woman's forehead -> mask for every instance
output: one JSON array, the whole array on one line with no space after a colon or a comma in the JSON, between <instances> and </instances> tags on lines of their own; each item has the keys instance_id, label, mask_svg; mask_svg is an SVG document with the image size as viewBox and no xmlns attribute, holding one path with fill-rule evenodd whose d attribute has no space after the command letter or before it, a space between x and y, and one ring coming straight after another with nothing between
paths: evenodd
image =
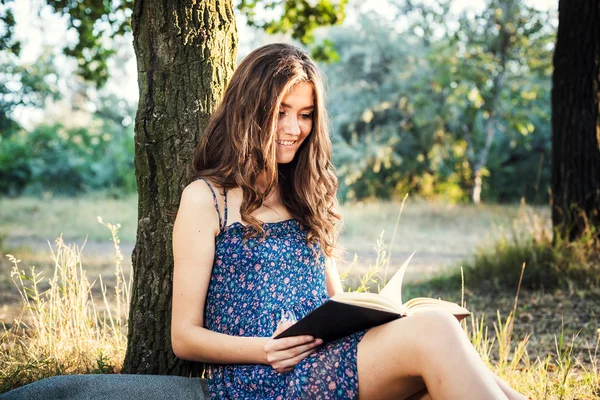
<instances>
[{"instance_id":1,"label":"woman's forehead","mask_svg":"<svg viewBox=\"0 0 600 400\"><path fill-rule=\"evenodd\" d=\"M298 84L293 86L284 96L281 102L281 106L285 107L305 109L306 108L314 107L314 90L312 82L302 82Z\"/></svg>"}]
</instances>

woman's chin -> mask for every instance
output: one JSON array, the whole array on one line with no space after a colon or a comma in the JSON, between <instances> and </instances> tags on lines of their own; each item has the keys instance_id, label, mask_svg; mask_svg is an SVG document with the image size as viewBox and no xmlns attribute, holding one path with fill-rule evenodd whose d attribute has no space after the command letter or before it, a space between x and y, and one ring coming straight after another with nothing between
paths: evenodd
<instances>
[{"instance_id":1,"label":"woman's chin","mask_svg":"<svg viewBox=\"0 0 600 400\"><path fill-rule=\"evenodd\" d=\"M276 157L276 162L279 164L287 164L291 162L294 158L295 157L295 153L290 155L280 156Z\"/></svg>"}]
</instances>

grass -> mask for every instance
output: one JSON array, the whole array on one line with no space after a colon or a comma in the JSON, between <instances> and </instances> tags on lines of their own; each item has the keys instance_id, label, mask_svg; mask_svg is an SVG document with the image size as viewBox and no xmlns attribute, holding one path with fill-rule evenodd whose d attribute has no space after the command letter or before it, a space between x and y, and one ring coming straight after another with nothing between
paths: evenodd
<instances>
[{"instance_id":1,"label":"grass","mask_svg":"<svg viewBox=\"0 0 600 400\"><path fill-rule=\"evenodd\" d=\"M519 213L519 208L512 205L500 205L484 204L479 206L467 205L454 205L441 202L431 202L411 199L410 204L402 211L402 223L397 226L397 236L399 240L395 243L394 252L438 252L447 255L463 256L468 249L468 254L479 245L492 243L497 232L501 227L512 223ZM355 252L372 249L373 239L378 238L382 230L391 233L396 227L396 219L399 209L398 202L371 202L345 205L343 210L344 226L343 236L350 242L356 243L350 249ZM546 207L535 207L540 214L549 214Z\"/></svg>"},{"instance_id":2,"label":"grass","mask_svg":"<svg viewBox=\"0 0 600 400\"><path fill-rule=\"evenodd\" d=\"M534 210L528 223L523 213L532 210L495 206L477 207L433 205L429 212L425 203L410 204L403 213L400 224L390 216L398 210L397 204L385 203L346 207L346 241L373 253L372 261L363 269L357 260L341 274L346 286L359 291L377 291L393 271L390 267L407 252L412 252L419 242L423 248L437 241L448 253L465 254L453 247L468 241L468 246L476 246L475 236L481 238L481 232L497 230L511 218L520 220L521 224L501 233L496 243L490 235L488 247L483 247L465 269L466 289L461 292L461 277L456 273L444 273L436 279L416 279L406 284L403 293L406 298L418 296L440 297L458 302L464 299L473 315L463 322L463 327L486 364L516 389L536 399L592 399L600 397L599 360L600 331L596 313L600 298L600 291L589 278L584 285L574 284L559 285L553 289L528 286L528 270L545 266L536 263L541 257L523 257L532 253L530 242L541 248L550 244L541 240L548 221L546 209ZM96 223L94 218L94 238L112 237L114 250L109 258L112 268L111 293L106 285L108 271L102 270L102 277L89 282L86 270L88 265L81 249L59 238L51 253L53 272L44 280L36 269L25 274L16 258L11 258L13 277L25 312L13 324L5 326L0 338L0 392L48 376L62 374L119 372L126 347L126 319L130 284L119 247L118 226ZM577 251L569 250L548 261L567 260L564 265L579 265L582 259L572 257L593 257L595 253L583 241ZM70 232L79 239L90 222L82 222ZM81 203L81 209L72 215L89 215L97 209ZM136 225L131 212L122 211L128 224ZM64 211L66 199L48 205ZM381 229L382 224L387 232L396 232L388 242ZM443 235L450 235L455 242L441 244ZM431 241L423 243L425 230L433 235ZM30 231L29 236L41 240L42 233ZM4 226L8 226L3 217L11 212L0 207ZM486 264L480 261L484 253L491 260ZM22 213L20 218L29 222L30 214ZM472 269L486 278L478 280ZM527 262L520 284L523 261ZM374 244L367 244L371 238L378 238ZM467 234L467 239L457 239L463 233ZM39 226L51 226L46 221Z\"/></svg>"},{"instance_id":3,"label":"grass","mask_svg":"<svg viewBox=\"0 0 600 400\"><path fill-rule=\"evenodd\" d=\"M543 290L565 289L572 292L581 289L600 288L600 241L594 240L594 230L589 228L578 240L570 242L563 239L558 235L553 235L547 220L534 209L523 204L520 208L516 222L509 231L502 232L491 246L480 246L472 259L465 262L464 271L467 281L482 289L489 290L504 290L513 286L523 264L526 265L522 283L525 288ZM431 281L438 287L457 286L459 271L457 267L451 273L439 276Z\"/></svg>"},{"instance_id":4,"label":"grass","mask_svg":"<svg viewBox=\"0 0 600 400\"><path fill-rule=\"evenodd\" d=\"M55 263L48 254L52 244L47 241L62 236L64 243L77 243L82 251L81 259L89 276L103 276L108 287L114 287L115 280L113 272L114 266L110 242L111 232L97 221L97 215L110 216L111 219L122 223L119 233L123 253L129 255L121 262L125 273L129 272L131 268L130 254L135 240L137 221L137 199L135 195L118 199L113 198L106 194L100 193L75 198L53 197L40 199L32 197L0 198L0 321L11 321L17 316L15 307L8 306L19 301L19 296L10 278L10 270L12 265L4 255L9 254L18 255L24 266L35 265L37 271L49 277L54 273ZM46 281L40 283L42 290L49 288ZM92 289L98 295L100 291L99 285L95 285Z\"/></svg>"},{"instance_id":5,"label":"grass","mask_svg":"<svg viewBox=\"0 0 600 400\"><path fill-rule=\"evenodd\" d=\"M106 230L96 222L97 215L110 215L113 219L121 222L123 226L120 231L121 238L127 243L131 243L135 241L137 222L137 194L121 199L116 199L104 194L90 194L84 196L71 198L57 197L41 199L31 197L7 198L0 197L0 248L4 237L4 246L27 245L32 243L45 242L50 238L63 237L65 242L73 242L85 237L92 241L105 241L108 237Z\"/></svg>"},{"instance_id":6,"label":"grass","mask_svg":"<svg viewBox=\"0 0 600 400\"><path fill-rule=\"evenodd\" d=\"M50 376L67 374L96 373L119 373L126 349L126 317L130 298L131 279L126 279L121 266L122 255L119 248L118 227L99 221L111 231L115 252L114 262L116 283L112 296L108 293L101 276L91 284L81 263L81 250L75 245L67 245L60 236L55 242L55 249L50 252L55 265L54 274L47 280L33 266L28 273L20 268L20 261L12 255L6 255L12 264L11 277L20 294L24 313L10 326L5 325L0 337L0 388L1 392ZM92 293L92 287L97 283L102 295L99 303ZM49 288L42 291L40 287L44 281Z\"/></svg>"}]
</instances>

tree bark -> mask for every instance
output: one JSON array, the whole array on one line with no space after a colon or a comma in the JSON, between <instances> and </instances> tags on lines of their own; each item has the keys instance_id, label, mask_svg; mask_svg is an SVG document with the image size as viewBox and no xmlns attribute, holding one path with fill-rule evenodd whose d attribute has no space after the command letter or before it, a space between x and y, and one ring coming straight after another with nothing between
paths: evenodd
<instances>
[{"instance_id":1,"label":"tree bark","mask_svg":"<svg viewBox=\"0 0 600 400\"><path fill-rule=\"evenodd\" d=\"M131 306L129 318L128 345L123 369L124 373L183 375L195 375L199 369L197 364L179 360L173 354L170 341L170 328L173 262L171 237L174 217L182 190L187 183L188 170L195 149L209 118L233 72L237 48L237 35L232 0L183 1L135 0L132 20L135 53L137 60L140 99L135 122L135 164L138 189L138 226L136 243L132 257L134 275Z\"/></svg>"},{"instance_id":2,"label":"tree bark","mask_svg":"<svg viewBox=\"0 0 600 400\"><path fill-rule=\"evenodd\" d=\"M600 238L600 44L600 2L596 0L559 0L559 25L554 60L552 100L552 218L555 232L570 240L574 240L591 227L596 230L596 238Z\"/></svg>"}]
</instances>

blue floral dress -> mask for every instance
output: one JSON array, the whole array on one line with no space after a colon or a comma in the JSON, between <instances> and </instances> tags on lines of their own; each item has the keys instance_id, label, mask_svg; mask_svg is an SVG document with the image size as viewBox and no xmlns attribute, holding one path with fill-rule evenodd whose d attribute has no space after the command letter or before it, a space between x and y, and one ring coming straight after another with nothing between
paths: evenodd
<instances>
[{"instance_id":1,"label":"blue floral dress","mask_svg":"<svg viewBox=\"0 0 600 400\"><path fill-rule=\"evenodd\" d=\"M274 223L263 223L266 239L251 238L244 242L242 238L248 227L237 221L227 227L227 214L226 191L224 217L222 221L214 189L213 194L221 231L216 238L215 256L205 309L205 327L211 330L234 336L257 337L272 337L283 314L292 312L298 320L329 299L326 286L324 255L316 256L306 242L307 230L296 220L292 219ZM354 399L358 397L357 346L366 331L362 331L335 341L323 344L313 353L298 363L292 371L281 374L269 365L209 364L207 369L209 391L212 399Z\"/></svg>"}]
</instances>

